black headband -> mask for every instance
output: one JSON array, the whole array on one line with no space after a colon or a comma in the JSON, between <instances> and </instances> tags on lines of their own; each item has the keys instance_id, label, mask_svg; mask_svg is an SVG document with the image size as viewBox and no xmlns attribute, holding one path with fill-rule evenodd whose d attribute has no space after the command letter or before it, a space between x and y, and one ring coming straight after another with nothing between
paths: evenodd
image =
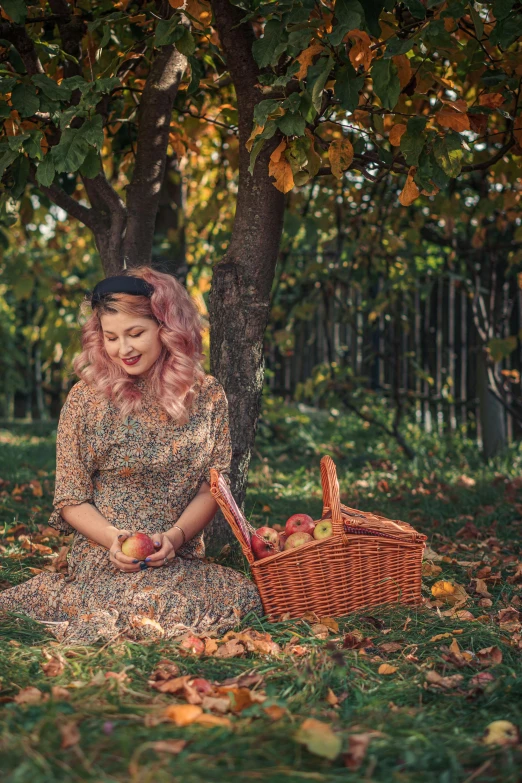
<instances>
[{"instance_id":1,"label":"black headband","mask_svg":"<svg viewBox=\"0 0 522 783\"><path fill-rule=\"evenodd\" d=\"M105 295L113 293L122 293L134 295L140 295L150 297L154 291L154 287L142 278L126 275L119 275L106 278L98 283L93 290L91 297L91 304L92 306L100 302Z\"/></svg>"}]
</instances>

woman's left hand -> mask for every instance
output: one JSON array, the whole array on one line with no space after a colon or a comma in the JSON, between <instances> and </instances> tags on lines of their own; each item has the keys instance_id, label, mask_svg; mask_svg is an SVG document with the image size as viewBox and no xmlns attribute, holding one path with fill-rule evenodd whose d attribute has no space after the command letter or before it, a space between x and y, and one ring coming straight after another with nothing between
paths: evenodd
<instances>
[{"instance_id":1,"label":"woman's left hand","mask_svg":"<svg viewBox=\"0 0 522 783\"><path fill-rule=\"evenodd\" d=\"M157 551L145 559L146 566L155 567L161 567L170 563L175 558L176 554L173 544L165 532L151 535L151 537L157 547Z\"/></svg>"}]
</instances>

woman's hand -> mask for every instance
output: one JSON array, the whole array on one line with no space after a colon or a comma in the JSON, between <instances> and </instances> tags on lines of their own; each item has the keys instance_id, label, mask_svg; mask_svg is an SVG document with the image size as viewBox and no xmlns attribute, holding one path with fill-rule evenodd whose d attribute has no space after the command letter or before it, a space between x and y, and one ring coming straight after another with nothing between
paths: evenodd
<instances>
[{"instance_id":1,"label":"woman's hand","mask_svg":"<svg viewBox=\"0 0 522 783\"><path fill-rule=\"evenodd\" d=\"M151 567L160 567L166 565L174 559L176 555L174 545L166 533L157 533L150 536L158 550L144 560L145 564Z\"/></svg>"},{"instance_id":2,"label":"woman's hand","mask_svg":"<svg viewBox=\"0 0 522 783\"><path fill-rule=\"evenodd\" d=\"M117 534L114 539L109 549L110 559L111 564L119 570L129 573L136 572L141 570L139 561L124 554L121 549L121 545L127 538L131 536L131 532L126 530L117 530Z\"/></svg>"}]
</instances>

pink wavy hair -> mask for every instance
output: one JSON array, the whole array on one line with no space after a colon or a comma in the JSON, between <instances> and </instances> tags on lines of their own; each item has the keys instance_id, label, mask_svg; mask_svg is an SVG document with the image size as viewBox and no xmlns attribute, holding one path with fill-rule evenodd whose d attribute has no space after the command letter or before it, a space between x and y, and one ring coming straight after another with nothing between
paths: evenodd
<instances>
[{"instance_id":1,"label":"pink wavy hair","mask_svg":"<svg viewBox=\"0 0 522 783\"><path fill-rule=\"evenodd\" d=\"M143 278L155 288L151 297L116 293L95 305L91 312L90 298L86 298L80 307L81 314L88 317L82 328L82 351L73 361L74 372L89 385L95 387L102 396L113 401L123 418L141 410L142 406L142 392L133 378L111 360L105 349L100 317L105 314L121 313L152 319L160 325L159 335L162 345L162 350L156 362L150 369L147 381L149 387L167 413L178 423L185 424L189 417L188 412L193 400L195 384L206 377L202 365L202 322L196 306L183 286L172 276L155 270L147 266L141 266L120 273Z\"/></svg>"}]
</instances>

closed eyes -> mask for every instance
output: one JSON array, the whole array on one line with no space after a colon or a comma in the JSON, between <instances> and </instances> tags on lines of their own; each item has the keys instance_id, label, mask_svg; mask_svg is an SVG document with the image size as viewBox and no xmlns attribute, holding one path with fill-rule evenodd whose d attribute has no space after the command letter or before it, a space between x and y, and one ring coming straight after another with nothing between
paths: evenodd
<instances>
[{"instance_id":1,"label":"closed eyes","mask_svg":"<svg viewBox=\"0 0 522 783\"><path fill-rule=\"evenodd\" d=\"M143 333L144 332L134 335L130 335L130 337L136 338L142 335ZM111 342L116 340L118 338L106 338L107 340Z\"/></svg>"}]
</instances>

